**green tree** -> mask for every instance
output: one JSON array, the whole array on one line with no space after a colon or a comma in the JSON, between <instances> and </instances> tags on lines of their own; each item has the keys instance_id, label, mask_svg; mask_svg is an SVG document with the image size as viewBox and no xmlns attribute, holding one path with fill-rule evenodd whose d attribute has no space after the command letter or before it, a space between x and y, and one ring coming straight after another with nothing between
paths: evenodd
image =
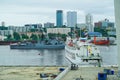
<instances>
[{"instance_id":1,"label":"green tree","mask_svg":"<svg viewBox=\"0 0 120 80\"><path fill-rule=\"evenodd\" d=\"M55 38L57 34L53 33L48 33L48 35L50 39Z\"/></svg>"},{"instance_id":2,"label":"green tree","mask_svg":"<svg viewBox=\"0 0 120 80\"><path fill-rule=\"evenodd\" d=\"M15 32L13 34L15 40L21 40L21 37L19 33Z\"/></svg>"},{"instance_id":3,"label":"green tree","mask_svg":"<svg viewBox=\"0 0 120 80\"><path fill-rule=\"evenodd\" d=\"M74 32L68 32L68 35L72 37L73 33Z\"/></svg>"},{"instance_id":4,"label":"green tree","mask_svg":"<svg viewBox=\"0 0 120 80\"><path fill-rule=\"evenodd\" d=\"M107 31L108 32L106 29L95 27L94 30L95 32L99 32L102 33L102 36L107 37L108 35Z\"/></svg>"},{"instance_id":5,"label":"green tree","mask_svg":"<svg viewBox=\"0 0 120 80\"><path fill-rule=\"evenodd\" d=\"M38 39L41 40L43 38L41 36L43 35L38 34Z\"/></svg>"},{"instance_id":6,"label":"green tree","mask_svg":"<svg viewBox=\"0 0 120 80\"><path fill-rule=\"evenodd\" d=\"M7 35L7 39L10 40L12 37L12 35Z\"/></svg>"},{"instance_id":7,"label":"green tree","mask_svg":"<svg viewBox=\"0 0 120 80\"><path fill-rule=\"evenodd\" d=\"M23 40L24 39L29 39L29 37L25 34L21 34Z\"/></svg>"},{"instance_id":8,"label":"green tree","mask_svg":"<svg viewBox=\"0 0 120 80\"><path fill-rule=\"evenodd\" d=\"M100 32L101 28L97 27L94 27L94 32Z\"/></svg>"},{"instance_id":9,"label":"green tree","mask_svg":"<svg viewBox=\"0 0 120 80\"><path fill-rule=\"evenodd\" d=\"M43 28L43 32L47 33L47 28Z\"/></svg>"},{"instance_id":10,"label":"green tree","mask_svg":"<svg viewBox=\"0 0 120 80\"><path fill-rule=\"evenodd\" d=\"M6 37L5 41L10 41L14 40L12 37L12 35L7 35L7 39Z\"/></svg>"},{"instance_id":11,"label":"green tree","mask_svg":"<svg viewBox=\"0 0 120 80\"><path fill-rule=\"evenodd\" d=\"M101 29L100 34L101 32L103 36L106 37L108 36L107 30L105 29Z\"/></svg>"},{"instance_id":12,"label":"green tree","mask_svg":"<svg viewBox=\"0 0 120 80\"><path fill-rule=\"evenodd\" d=\"M38 40L38 36L35 34L33 34L29 37L33 40Z\"/></svg>"},{"instance_id":13,"label":"green tree","mask_svg":"<svg viewBox=\"0 0 120 80\"><path fill-rule=\"evenodd\" d=\"M61 34L61 38L65 41L66 41L66 36L68 35L65 34Z\"/></svg>"},{"instance_id":14,"label":"green tree","mask_svg":"<svg viewBox=\"0 0 120 80\"><path fill-rule=\"evenodd\" d=\"M30 32L37 32L39 30L37 29L30 29Z\"/></svg>"}]
</instances>

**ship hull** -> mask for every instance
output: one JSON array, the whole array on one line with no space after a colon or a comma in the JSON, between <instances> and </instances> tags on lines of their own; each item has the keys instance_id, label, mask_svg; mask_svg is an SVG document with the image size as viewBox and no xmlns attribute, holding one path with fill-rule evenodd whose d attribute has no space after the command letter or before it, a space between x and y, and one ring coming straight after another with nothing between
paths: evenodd
<instances>
[{"instance_id":1,"label":"ship hull","mask_svg":"<svg viewBox=\"0 0 120 80\"><path fill-rule=\"evenodd\" d=\"M68 61L74 64L78 64L82 63L82 61L80 57L77 61L75 58L75 55L71 53L76 52L73 50L69 50L69 49L66 45L65 47L65 56Z\"/></svg>"},{"instance_id":2,"label":"ship hull","mask_svg":"<svg viewBox=\"0 0 120 80\"><path fill-rule=\"evenodd\" d=\"M63 45L43 45L39 46L35 45L26 46L18 45L10 45L10 48L13 49L64 49L65 46Z\"/></svg>"},{"instance_id":3,"label":"ship hull","mask_svg":"<svg viewBox=\"0 0 120 80\"><path fill-rule=\"evenodd\" d=\"M100 55L99 57L100 52L98 48L94 45L86 42L82 42L78 40L73 42L72 43L70 39L69 41L69 37L68 39L65 46L65 56L67 60L73 64L81 65L85 65L88 64L86 65L93 64L97 64L97 61L102 59L101 58Z\"/></svg>"},{"instance_id":4,"label":"ship hull","mask_svg":"<svg viewBox=\"0 0 120 80\"><path fill-rule=\"evenodd\" d=\"M53 39L55 40L49 40L49 42L47 41L48 42L44 41L40 41L36 43L27 42L19 43L11 44L10 47L12 49L64 49L65 47L65 46L64 42L60 42L60 41Z\"/></svg>"},{"instance_id":5,"label":"ship hull","mask_svg":"<svg viewBox=\"0 0 120 80\"><path fill-rule=\"evenodd\" d=\"M110 45L114 44L115 39L111 37L110 38L102 37L97 37L99 38L95 37L94 36L94 40L91 40L90 43L92 43L96 45Z\"/></svg>"}]
</instances>

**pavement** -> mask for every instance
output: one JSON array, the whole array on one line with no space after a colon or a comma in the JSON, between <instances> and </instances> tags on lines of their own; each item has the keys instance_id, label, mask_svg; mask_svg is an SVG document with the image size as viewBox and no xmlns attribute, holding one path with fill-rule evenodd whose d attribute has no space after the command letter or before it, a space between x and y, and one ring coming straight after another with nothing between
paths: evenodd
<instances>
[{"instance_id":1,"label":"pavement","mask_svg":"<svg viewBox=\"0 0 120 80\"><path fill-rule=\"evenodd\" d=\"M79 67L78 70L71 70L65 75L64 76L61 80L83 80L81 79L86 80L98 80L98 73L103 73L105 68L106 69L114 70L114 75L107 75L108 79L110 76L110 79L109 80L113 79L111 80L117 80L116 76L118 72L117 70L119 69L116 67Z\"/></svg>"},{"instance_id":2,"label":"pavement","mask_svg":"<svg viewBox=\"0 0 120 80\"><path fill-rule=\"evenodd\" d=\"M104 69L109 69L114 71L114 75L107 75L108 79L106 80L119 80L116 77L116 76L118 72L118 67L112 67L114 66L108 67L97 67L85 66L83 67L79 66L78 69L74 70L71 70L69 67L69 69L66 67L62 67L58 66L60 67L55 66L49 67L38 67L40 66L35 67L27 66L29 67L25 66L27 67L21 66L23 67L16 66L18 67L12 66L0 66L0 80L53 80L61 74L63 73L61 71L60 73L60 68L68 69L68 72L64 75L63 76L60 80L83 80L81 79L86 80L98 80L98 73L103 73L104 71ZM50 77L48 77L45 79L40 77L40 74L46 74Z\"/></svg>"},{"instance_id":3,"label":"pavement","mask_svg":"<svg viewBox=\"0 0 120 80\"><path fill-rule=\"evenodd\" d=\"M44 79L40 77L40 74L47 74L49 76L48 79L48 80L52 80L55 78L52 78L56 76L53 75L59 75L60 72L59 69L60 68L62 67L53 67L55 66L51 67L22 67L16 66L18 67L11 66L13 67L9 66L11 67L4 66L6 67L2 66L0 66L0 80L42 80ZM51 77L52 75L53 77Z\"/></svg>"}]
</instances>

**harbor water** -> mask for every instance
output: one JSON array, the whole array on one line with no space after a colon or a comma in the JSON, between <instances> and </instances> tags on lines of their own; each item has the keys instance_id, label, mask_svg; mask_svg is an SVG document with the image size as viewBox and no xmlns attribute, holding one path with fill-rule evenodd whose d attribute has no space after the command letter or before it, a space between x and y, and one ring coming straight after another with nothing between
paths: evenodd
<instances>
[{"instance_id":1,"label":"harbor water","mask_svg":"<svg viewBox=\"0 0 120 80\"><path fill-rule=\"evenodd\" d=\"M45 66L65 66L69 64L69 60L68 62L67 59L65 57L65 50L63 49L59 50L55 50L51 49L53 50L44 49L40 50L42 49L38 50L26 50L12 49L11 50L9 46L0 46L0 65L30 65ZM100 48L102 59L103 57L103 64L106 65L116 65L117 63L117 46L115 45L111 46L98 46L99 50Z\"/></svg>"}]
</instances>

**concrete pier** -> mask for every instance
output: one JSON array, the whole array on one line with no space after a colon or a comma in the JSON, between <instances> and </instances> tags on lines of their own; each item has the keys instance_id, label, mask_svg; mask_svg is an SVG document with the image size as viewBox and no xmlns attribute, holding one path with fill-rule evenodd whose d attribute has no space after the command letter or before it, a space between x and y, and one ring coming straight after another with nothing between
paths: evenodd
<instances>
[{"instance_id":1,"label":"concrete pier","mask_svg":"<svg viewBox=\"0 0 120 80\"><path fill-rule=\"evenodd\" d=\"M65 75L64 76L62 79L59 80L98 80L98 73L103 73L104 71L104 69L109 69L114 70L114 75L107 75L107 80L118 80L117 74L118 72L118 68L116 67L92 67L88 66L90 67L79 67L79 69L77 70L69 70L69 72Z\"/></svg>"}]
</instances>

